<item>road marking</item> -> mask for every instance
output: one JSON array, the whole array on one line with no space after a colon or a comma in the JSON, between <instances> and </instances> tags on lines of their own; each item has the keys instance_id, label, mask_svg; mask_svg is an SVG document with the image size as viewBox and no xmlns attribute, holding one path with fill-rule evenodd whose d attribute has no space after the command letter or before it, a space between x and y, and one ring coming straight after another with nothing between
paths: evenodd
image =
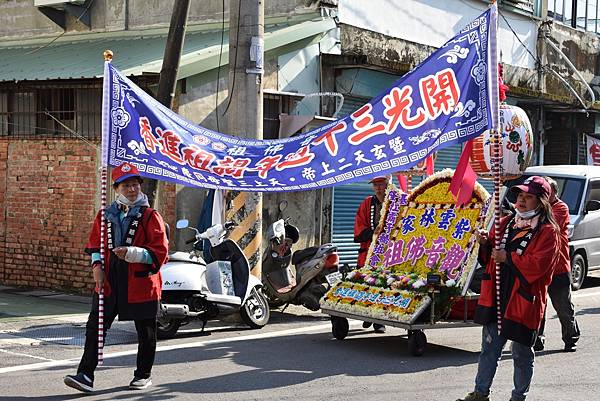
<instances>
[{"instance_id":1,"label":"road marking","mask_svg":"<svg viewBox=\"0 0 600 401\"><path fill-rule=\"evenodd\" d=\"M572 298L576 298L574 299L589 297L600 296L600 292L584 293L577 292L573 292L572 294Z\"/></svg>"},{"instance_id":2,"label":"road marking","mask_svg":"<svg viewBox=\"0 0 600 401\"><path fill-rule=\"evenodd\" d=\"M14 352L1 349L0 348L0 352L13 355L29 357L30 358L48 361L55 361L52 359L41 357L35 356L27 354Z\"/></svg>"},{"instance_id":3,"label":"road marking","mask_svg":"<svg viewBox=\"0 0 600 401\"><path fill-rule=\"evenodd\" d=\"M319 332L331 330L331 325L328 321L327 323L306 327L276 331L265 333L248 335L244 336L210 340L179 344L158 346L156 351L159 352L191 348L203 347L208 345L244 341L271 338L310 332ZM81 359L78 358L61 360L49 360L45 362L10 367L0 368L0 374L21 371L36 370L56 367L77 365ZM136 348L131 350L104 354L104 359L115 358L124 356L137 355L137 345ZM350 327L360 326L361 322L357 321L350 322Z\"/></svg>"}]
</instances>

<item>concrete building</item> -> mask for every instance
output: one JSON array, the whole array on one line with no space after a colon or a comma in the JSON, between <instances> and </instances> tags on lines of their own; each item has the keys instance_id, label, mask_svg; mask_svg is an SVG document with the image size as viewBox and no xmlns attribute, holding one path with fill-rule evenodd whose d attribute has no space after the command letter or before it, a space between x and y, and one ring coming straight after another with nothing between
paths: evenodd
<instances>
[{"instance_id":1,"label":"concrete building","mask_svg":"<svg viewBox=\"0 0 600 401\"><path fill-rule=\"evenodd\" d=\"M115 53L114 64L150 93L156 90L174 0L14 0L0 5L0 211L0 284L82 291L90 290L91 277L84 267L88 260L82 252L89 226L98 207L99 182L97 172L99 158L102 51L108 48ZM272 139L308 129L354 111L414 67L490 5L488 0L280 0L265 2L264 138ZM597 16L600 2L568 0L499 0L499 43L505 83L510 86L508 102L523 108L528 114L535 132L535 164L585 164L585 135L600 132L595 101L600 80L597 70L599 48ZM192 1L174 106L179 114L207 128L228 133L222 112L227 105L229 2L214 1ZM354 263L358 246L352 242L354 213L361 200L371 192L369 183L363 182L317 191L265 195L263 228L279 217L277 206L282 199L290 203L284 214L299 226L301 238L298 248L332 240L339 247L343 262ZM159 207L170 223L181 217L196 222L206 191L164 184L159 195ZM435 169L455 166L461 147L451 147L438 152ZM182 241L175 236L173 247L182 248Z\"/></svg>"},{"instance_id":2,"label":"concrete building","mask_svg":"<svg viewBox=\"0 0 600 401\"><path fill-rule=\"evenodd\" d=\"M0 226L0 284L84 291L91 289L91 276L85 267L89 262L83 252L91 222L99 205L99 143L101 136L101 95L104 49L114 51L113 64L149 93L156 91L174 1L118 0L17 0L0 4L0 147ZM339 45L336 26L329 9L311 1L265 1L264 138L277 138L280 134L279 114L304 114L302 127L320 113L318 96L303 97L320 91L319 55L324 52L335 52ZM207 128L227 133L227 121L221 114L227 103L229 2L213 1L192 1L179 71L175 109L180 115ZM274 218L279 198L286 198L290 204L286 213L299 220L303 237L302 246L321 240L322 214L306 216L306 205L321 211L322 191L265 198L265 225ZM157 206L173 228L177 218L186 218L196 223L206 191L167 184L160 188ZM182 249L176 234L172 247Z\"/></svg>"}]
</instances>

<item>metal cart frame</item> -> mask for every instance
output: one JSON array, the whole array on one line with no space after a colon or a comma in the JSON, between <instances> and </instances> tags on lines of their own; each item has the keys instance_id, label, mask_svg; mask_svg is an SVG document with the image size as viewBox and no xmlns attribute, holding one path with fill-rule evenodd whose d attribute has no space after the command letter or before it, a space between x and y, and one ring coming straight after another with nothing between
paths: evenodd
<instances>
[{"instance_id":1,"label":"metal cart frame","mask_svg":"<svg viewBox=\"0 0 600 401\"><path fill-rule=\"evenodd\" d=\"M332 330L332 334L337 340L342 340L349 334L349 324L348 319L354 319L372 323L401 328L407 330L408 336L408 350L411 355L416 356L421 356L425 351L427 344L427 339L424 330L452 328L473 327L479 325L468 319L468 310L467 305L469 300L478 299L480 294L467 294L463 295L464 309L464 315L462 320L435 320L435 291L430 293L431 300L429 322L406 323L398 321L377 319L373 318L334 310L326 308L321 309L322 312L331 316Z\"/></svg>"}]
</instances>

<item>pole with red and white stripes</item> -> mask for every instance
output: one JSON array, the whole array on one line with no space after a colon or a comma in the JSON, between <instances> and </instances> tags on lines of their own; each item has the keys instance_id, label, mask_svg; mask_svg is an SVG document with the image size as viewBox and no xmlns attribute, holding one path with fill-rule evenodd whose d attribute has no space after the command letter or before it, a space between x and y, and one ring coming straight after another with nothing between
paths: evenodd
<instances>
[{"instance_id":1,"label":"pole with red and white stripes","mask_svg":"<svg viewBox=\"0 0 600 401\"><path fill-rule=\"evenodd\" d=\"M105 64L104 69L103 95L102 108L102 143L101 166L101 216L100 239L100 246L101 268L105 272L105 238L106 234L105 211L107 203L107 186L108 164L108 141L110 110L110 103L111 99L110 92L108 65L112 60L113 56L113 52L109 50L104 50L103 55ZM104 290L103 286L99 289L98 304L98 364L100 367L103 363L104 337Z\"/></svg>"},{"instance_id":2,"label":"pole with red and white stripes","mask_svg":"<svg viewBox=\"0 0 600 401\"><path fill-rule=\"evenodd\" d=\"M489 36L489 67L490 71L489 78L490 92L489 90L492 123L490 139L492 140L492 151L494 191L494 201L495 211L494 228L495 240L494 247L496 250L500 249L501 234L500 229L501 207L500 203L501 179L501 165L502 161L500 151L502 144L502 139L499 124L499 96L498 73L497 23L497 4L494 0L491 6ZM500 296L500 264L495 262L496 284L496 296L497 326L498 334L500 333L502 320Z\"/></svg>"}]
</instances>

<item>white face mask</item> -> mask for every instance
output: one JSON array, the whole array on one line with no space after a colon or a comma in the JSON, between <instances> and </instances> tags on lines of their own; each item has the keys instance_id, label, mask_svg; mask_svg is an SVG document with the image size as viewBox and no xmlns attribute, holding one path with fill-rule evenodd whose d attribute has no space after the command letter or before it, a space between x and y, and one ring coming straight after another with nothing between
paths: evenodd
<instances>
[{"instance_id":1,"label":"white face mask","mask_svg":"<svg viewBox=\"0 0 600 401\"><path fill-rule=\"evenodd\" d=\"M119 193L116 197L116 201L120 204L124 205L129 207L134 206L141 201L142 201L145 196L144 194L140 192L137 197L135 201L131 202L125 195Z\"/></svg>"},{"instance_id":2,"label":"white face mask","mask_svg":"<svg viewBox=\"0 0 600 401\"><path fill-rule=\"evenodd\" d=\"M519 212L519 211L515 209L516 214L519 218L524 219L530 219L534 217L539 213L539 209L536 209L525 212Z\"/></svg>"}]
</instances>

